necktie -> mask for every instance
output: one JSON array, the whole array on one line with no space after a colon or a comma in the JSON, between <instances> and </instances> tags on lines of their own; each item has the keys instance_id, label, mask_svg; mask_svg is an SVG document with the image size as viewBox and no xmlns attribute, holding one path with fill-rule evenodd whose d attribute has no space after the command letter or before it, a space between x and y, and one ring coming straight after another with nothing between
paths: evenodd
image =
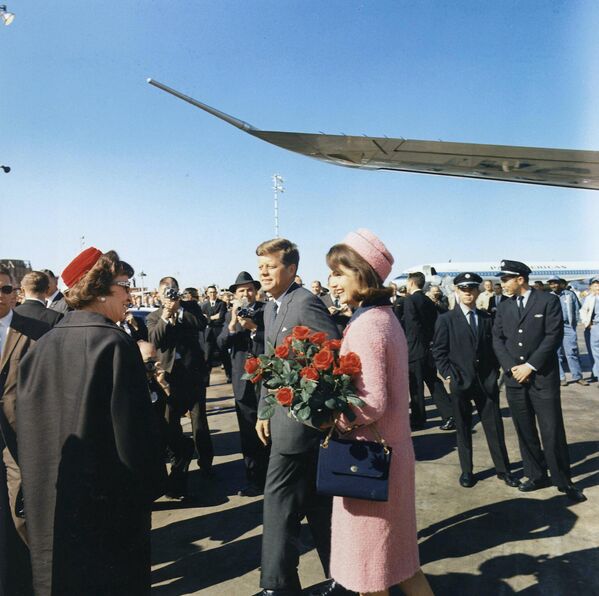
<instances>
[{"instance_id":1,"label":"necktie","mask_svg":"<svg viewBox=\"0 0 599 596\"><path fill-rule=\"evenodd\" d=\"M469 322L471 329L475 336L477 335L477 327L476 323L475 312L471 309L468 313L469 318Z\"/></svg>"},{"instance_id":2,"label":"necktie","mask_svg":"<svg viewBox=\"0 0 599 596\"><path fill-rule=\"evenodd\" d=\"M517 301L518 299L518 307L519 315L522 316L524 309L524 304L523 306L524 298L523 296L518 296Z\"/></svg>"},{"instance_id":3,"label":"necktie","mask_svg":"<svg viewBox=\"0 0 599 596\"><path fill-rule=\"evenodd\" d=\"M337 298L335 298L334 303L335 308L339 308L339 299Z\"/></svg>"}]
</instances>

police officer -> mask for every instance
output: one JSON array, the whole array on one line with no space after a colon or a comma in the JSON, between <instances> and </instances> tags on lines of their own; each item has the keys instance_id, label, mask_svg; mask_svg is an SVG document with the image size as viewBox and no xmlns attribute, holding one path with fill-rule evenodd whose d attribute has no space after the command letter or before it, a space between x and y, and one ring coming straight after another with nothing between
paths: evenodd
<instances>
[{"instance_id":1,"label":"police officer","mask_svg":"<svg viewBox=\"0 0 599 596\"><path fill-rule=\"evenodd\" d=\"M527 492L546 487L552 483L572 500L578 502L587 500L582 491L572 484L570 474L570 464L561 407L557 350L563 339L563 320L560 302L554 294L533 289L529 285L530 268L522 262L505 260L500 263L502 284L505 291L514 298L502 302L497 311L493 333L493 348L505 373L507 398L518 438L526 479L521 482L519 490ZM542 451L536 424L539 428L544 449ZM551 481L547 474L547 466L551 474Z\"/></svg>"},{"instance_id":2,"label":"police officer","mask_svg":"<svg viewBox=\"0 0 599 596\"><path fill-rule=\"evenodd\" d=\"M443 377L449 381L456 427L458 452L462 474L459 479L460 485L470 489L476 482L473 472L472 453L472 401L476 405L498 477L511 487L519 486L518 480L509 473L510 466L505 441L503 424L499 406L499 392L497 382L499 365L492 346L492 317L486 312L475 307L480 291L481 277L475 273L465 272L456 276L453 283L457 288L459 302L453 310L439 317L436 323L432 351L437 368Z\"/></svg>"}]
</instances>

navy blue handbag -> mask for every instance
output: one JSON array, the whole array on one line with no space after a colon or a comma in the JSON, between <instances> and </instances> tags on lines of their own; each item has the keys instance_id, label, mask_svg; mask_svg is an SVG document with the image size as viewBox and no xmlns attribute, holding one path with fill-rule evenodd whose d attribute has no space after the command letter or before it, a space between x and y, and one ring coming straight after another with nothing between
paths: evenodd
<instances>
[{"instance_id":1,"label":"navy blue handbag","mask_svg":"<svg viewBox=\"0 0 599 596\"><path fill-rule=\"evenodd\" d=\"M389 472L392 450L381 438L379 442L340 439L333 437L334 426L327 436L320 443L316 482L317 492L324 495L348 497L376 501L388 501L388 484Z\"/></svg>"}]
</instances>

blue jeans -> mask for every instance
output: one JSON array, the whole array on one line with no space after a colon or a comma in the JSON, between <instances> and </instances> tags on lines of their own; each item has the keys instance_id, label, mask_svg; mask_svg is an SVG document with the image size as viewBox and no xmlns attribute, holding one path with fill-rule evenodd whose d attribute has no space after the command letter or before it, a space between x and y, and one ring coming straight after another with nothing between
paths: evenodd
<instances>
[{"instance_id":1,"label":"blue jeans","mask_svg":"<svg viewBox=\"0 0 599 596\"><path fill-rule=\"evenodd\" d=\"M599 378L599 325L595 324L585 330L584 335L588 353L590 357L592 369L592 374L595 378Z\"/></svg>"},{"instance_id":2,"label":"blue jeans","mask_svg":"<svg viewBox=\"0 0 599 596\"><path fill-rule=\"evenodd\" d=\"M571 326L569 323L564 326L564 337L561 345L558 349L558 354L560 378L563 382L565 378L564 361L567 361L567 366L572 376L572 380L576 381L582 378L582 371L580 363L577 341L577 337L576 328Z\"/></svg>"}]
</instances>

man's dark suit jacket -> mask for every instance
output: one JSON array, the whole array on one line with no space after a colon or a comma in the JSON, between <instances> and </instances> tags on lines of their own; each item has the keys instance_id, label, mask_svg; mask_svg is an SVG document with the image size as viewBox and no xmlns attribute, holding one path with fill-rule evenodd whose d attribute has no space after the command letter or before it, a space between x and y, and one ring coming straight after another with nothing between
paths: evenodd
<instances>
[{"instance_id":1,"label":"man's dark suit jacket","mask_svg":"<svg viewBox=\"0 0 599 596\"><path fill-rule=\"evenodd\" d=\"M64 314L61 312L47 308L39 301L34 299L27 299L13 310L24 316L46 322L52 327L58 323L63 318Z\"/></svg>"},{"instance_id":2,"label":"man's dark suit jacket","mask_svg":"<svg viewBox=\"0 0 599 596\"><path fill-rule=\"evenodd\" d=\"M496 295L494 295L489 299L489 303L487 308L487 312L492 315L493 319L495 317L496 311L496 310L500 304L509 299L507 296L502 295L498 306L497 302Z\"/></svg>"},{"instance_id":3,"label":"man's dark suit jacket","mask_svg":"<svg viewBox=\"0 0 599 596\"><path fill-rule=\"evenodd\" d=\"M228 329L231 319L231 312L227 312L224 325L217 341L220 351L231 349L232 377L233 391L236 399L242 399L248 382L240 379L244 372L244 365L248 355L259 355L264 353L264 303L260 302L255 302L253 306L255 313L254 322L259 326L252 340L250 330L243 329L237 322L235 329L235 333L230 334Z\"/></svg>"},{"instance_id":4,"label":"man's dark suit jacket","mask_svg":"<svg viewBox=\"0 0 599 596\"><path fill-rule=\"evenodd\" d=\"M208 300L201 305L201 310L208 321L208 325L205 330L205 335L206 339L216 341L223 327L227 311L227 307L224 301L217 299L213 308ZM215 314L219 314L219 318L214 320L209 319Z\"/></svg>"},{"instance_id":5,"label":"man's dark suit jacket","mask_svg":"<svg viewBox=\"0 0 599 596\"><path fill-rule=\"evenodd\" d=\"M433 338L438 312L433 302L421 291L418 291L404 298L403 305L403 321L408 347L409 361L411 362L426 357L430 351L430 345Z\"/></svg>"},{"instance_id":6,"label":"man's dark suit jacket","mask_svg":"<svg viewBox=\"0 0 599 596\"><path fill-rule=\"evenodd\" d=\"M450 377L451 393L457 391L466 391L480 381L487 395L492 396L497 392L497 381L499 364L493 350L492 341L492 319L487 312L477 309L478 323L476 337L473 332L460 306L458 304L455 309L439 316L436 323L432 352L438 370L444 378Z\"/></svg>"},{"instance_id":7,"label":"man's dark suit jacket","mask_svg":"<svg viewBox=\"0 0 599 596\"><path fill-rule=\"evenodd\" d=\"M522 316L520 316L516 299L512 298L501 302L497 311L493 331L493 346L498 359L506 374L506 385L514 387L521 385L511 377L511 367L529 362L536 370L535 381L539 387L551 387L559 389L559 371L557 351L563 339L563 317L559 299L556 295L532 289Z\"/></svg>"},{"instance_id":8,"label":"man's dark suit jacket","mask_svg":"<svg viewBox=\"0 0 599 596\"><path fill-rule=\"evenodd\" d=\"M203 351L199 342L199 335L205 328L206 322L196 303L182 301L181 306L183 310L181 321L178 315L175 326L162 320L163 306L147 316L146 321L148 331L149 341L156 346L162 368L168 373L172 372L177 354L181 357L181 363L190 373L199 374L204 372L205 364Z\"/></svg>"},{"instance_id":9,"label":"man's dark suit jacket","mask_svg":"<svg viewBox=\"0 0 599 596\"><path fill-rule=\"evenodd\" d=\"M315 332L322 331L327 333L329 339L338 339L340 335L322 300L294 282L281 300L281 305L275 317L274 306L274 301L270 301L266 306L264 311L265 331L266 342L274 347L281 344L295 326L306 326ZM273 416L270 420L270 428L272 443L271 452L277 452L283 454L298 454L316 449L322 436L322 432L288 417L287 409L277 405ZM264 399L267 393L263 386L260 404L260 408L264 406Z\"/></svg>"}]
</instances>

